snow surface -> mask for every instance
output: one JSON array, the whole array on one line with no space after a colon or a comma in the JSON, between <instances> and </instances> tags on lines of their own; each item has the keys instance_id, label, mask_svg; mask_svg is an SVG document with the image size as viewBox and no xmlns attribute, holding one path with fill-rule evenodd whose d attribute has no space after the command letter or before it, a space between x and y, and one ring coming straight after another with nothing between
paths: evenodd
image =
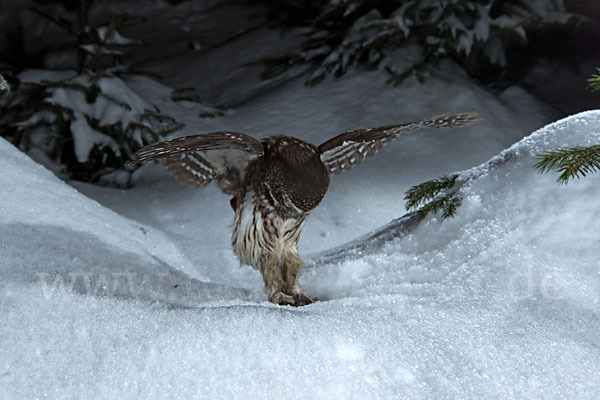
<instances>
[{"instance_id":1,"label":"snow surface","mask_svg":"<svg viewBox=\"0 0 600 400\"><path fill-rule=\"evenodd\" d=\"M233 215L226 198L214 185L196 191L178 185L159 165L147 165L135 172L133 189L125 191L72 182L74 189L0 139L0 288L0 399L45 398L104 399L203 398L362 399L366 398L467 399L494 398L593 399L600 398L600 355L598 302L600 298L600 226L597 203L598 173L564 187L555 183L556 175L536 175L532 155L558 146L596 144L600 141L600 111L592 111L557 122L502 151L544 124L599 101L572 90L586 80L574 73L569 80L556 79L556 67L541 67L530 76L527 91L517 85L496 93L474 82L449 61L429 74L423 85L410 78L399 87L389 86L384 70L353 72L306 89L301 67L273 80L260 81L258 58L284 54L302 40L302 33L267 30L262 6L212 1L185 2L176 7L157 0L142 9L134 2L111 2L90 11L95 22L127 11L148 21L123 35L152 43L152 51L134 49L135 67L163 74L163 85L142 77L127 78L128 102L135 108L149 102L187 125L177 135L234 129L260 137L283 132L317 144L344 130L418 120L444 112L478 111L486 120L474 128L446 131L425 131L401 138L351 172L335 177L324 200L307 221L299 250L308 263L301 280L308 293L322 301L299 309L268 304L259 272L239 265L229 245ZM411 185L459 170L468 183L461 190L465 200L456 218L442 223L434 217L417 226L403 226L403 194ZM18 20L28 27L25 40L34 51L39 36L52 37L58 48L45 61L61 70L72 57L60 49L65 34L49 22L39 21L16 0L0 18L7 26ZM195 88L205 102L230 108L217 118L197 118L208 105L172 100L170 87ZM413 64L419 55L403 48L387 60L397 68ZM56 72L34 71L30 79L52 78ZM553 99L544 91L557 85L564 89ZM549 106L531 95L532 91L553 102ZM124 118L103 112L104 118Z\"/></svg>"},{"instance_id":2,"label":"snow surface","mask_svg":"<svg viewBox=\"0 0 600 400\"><path fill-rule=\"evenodd\" d=\"M323 300L299 309L268 304L260 290L260 277L247 267L237 271L228 284L215 284L189 273L191 266L169 237L156 228L122 217L72 189L4 141L0 141L0 186L7 188L0 203L0 274L0 311L4 317L0 329L0 398L273 398L330 399L347 398L413 398L432 399L492 398L597 399L600 395L600 344L599 339L600 257L597 189L600 179L597 174L564 186L556 184L554 175L538 175L532 167L535 154L558 146L591 144L600 142L600 111L591 111L564 119L532 134L488 162L462 173L473 178L462 190L465 199L457 217L443 223L432 217L408 234L385 244L375 253L348 255L335 264L311 264L302 279L308 293ZM228 275L229 258L221 253L222 263L206 267ZM210 219L214 210L197 210Z\"/></svg>"}]
</instances>

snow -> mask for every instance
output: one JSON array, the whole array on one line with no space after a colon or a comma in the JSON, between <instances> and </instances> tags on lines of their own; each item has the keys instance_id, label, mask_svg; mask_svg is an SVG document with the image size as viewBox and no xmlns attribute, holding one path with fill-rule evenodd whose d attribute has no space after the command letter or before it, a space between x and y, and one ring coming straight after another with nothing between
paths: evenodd
<instances>
[{"instance_id":1,"label":"snow","mask_svg":"<svg viewBox=\"0 0 600 400\"><path fill-rule=\"evenodd\" d=\"M600 179L596 174L562 187L556 184L554 175L538 175L532 167L536 153L559 146L592 144L600 141L600 111L591 111L564 119L532 134L488 162L462 173L472 179L461 189L465 199L456 218L443 222L431 217L408 234L382 244L379 250L360 256L342 254L342 262L310 265L302 279L307 291L322 301L299 309L271 305L264 300L258 275L247 289L239 283L248 267L227 285L188 275L191 269L180 251L157 229L120 216L77 192L8 144L0 141L0 186L9 188L0 204L2 281L0 303L4 322L0 327L0 397L5 398L247 398L251 397L310 398L563 398L594 399L600 395L600 351L596 333L599 327L600 276L598 272L600 222L590 217L598 213L596 189ZM209 267L218 271L232 262L226 257ZM212 223L210 210L199 210L208 225ZM67 287L61 291L59 276Z\"/></svg>"},{"instance_id":2,"label":"snow","mask_svg":"<svg viewBox=\"0 0 600 400\"><path fill-rule=\"evenodd\" d=\"M97 32L99 39L106 45L119 45L123 46L134 45L138 45L142 44L142 42L123 37L116 29L109 30L109 26L102 26L97 28Z\"/></svg>"},{"instance_id":3,"label":"snow","mask_svg":"<svg viewBox=\"0 0 600 400\"><path fill-rule=\"evenodd\" d=\"M10 86L8 83L0 73L0 95L10 92Z\"/></svg>"},{"instance_id":4,"label":"snow","mask_svg":"<svg viewBox=\"0 0 600 400\"><path fill-rule=\"evenodd\" d=\"M184 268L186 260L161 233L137 222L125 219L94 201L79 193L70 186L56 178L52 173L36 163L2 139L0 150L2 154L2 171L0 177L0 185L11 189L3 194L0 206L0 221L3 225L19 227L30 226L33 231L37 231L41 234L47 229L67 230L77 234L103 238L101 242L125 251L134 251L146 261L159 261L177 268ZM155 242L150 245L146 242L151 236Z\"/></svg>"},{"instance_id":5,"label":"snow","mask_svg":"<svg viewBox=\"0 0 600 400\"><path fill-rule=\"evenodd\" d=\"M317 144L344 130L418 120L445 112L479 111L485 122L469 129L424 131L402 137L350 172L334 177L324 201L307 220L299 251L308 264L300 279L307 292L321 301L299 309L268 304L259 272L239 265L230 247L232 214L227 198L213 185L196 191L179 185L157 164L146 165L133 174L134 188L126 191L70 182L69 186L0 138L0 315L0 398L148 399L235 398L332 399L478 399L482 398L555 399L595 399L600 397L600 345L599 341L600 257L597 191L600 173L560 186L556 174L538 175L534 169L535 155L557 147L600 143L600 110L577 114L537 130L563 114L518 85L497 93L481 86L448 61L429 74L424 84L408 78L399 88L390 86L384 71L354 71L306 89L301 69L265 82L258 79L257 57L283 54L301 39L297 32L283 35L265 29L261 10L247 17L233 3L185 2L177 8L161 1L132 13L149 19L133 35L153 44L153 52L140 50L135 66L163 74L163 85L141 76L101 81L102 91L133 106L135 112L154 107L186 124L180 135L222 130L240 131L259 137L285 132ZM403 210L403 193L412 185L459 170L463 203L455 218L441 222L436 216L417 224ZM230 108L215 118L197 118L207 105L171 101L171 87L193 87L205 99ZM63 104L107 122L127 119L128 112L120 106L88 109L76 91ZM586 80L573 74L560 92L574 112L581 104L598 102L569 90ZM72 79L71 72L28 70L18 77L30 81ZM386 60L400 70L414 63L420 55L403 48ZM559 67L538 70L530 79L538 93L550 84L544 80ZM106 14L133 11L131 2L112 2L102 9ZM31 35L49 34L49 23L32 24ZM202 51L187 51L186 41L193 34ZM489 48L489 56L500 58L498 48ZM246 34L232 36L230 25Z\"/></svg>"},{"instance_id":6,"label":"snow","mask_svg":"<svg viewBox=\"0 0 600 400\"><path fill-rule=\"evenodd\" d=\"M121 153L120 146L114 138L102 132L100 127L107 129L112 125L118 124L141 144L144 133L139 127L132 127L132 123L144 125L151 129L157 129L152 124L143 118L144 113L157 111L152 101L155 97L170 98L171 89L146 77L137 77L124 80L116 76L109 75L98 78L86 73L78 75L73 71L54 71L31 69L18 74L22 82L42 84L47 81L56 83L56 87L49 87L50 94L45 102L65 108L71 111L70 129L73 135L74 151L78 161L82 163L87 162L94 147L109 147L116 156ZM22 127L33 126L42 121L55 121L56 115L52 112L39 112L19 124ZM49 138L47 129L37 131L38 142L52 142L55 138ZM99 90L93 101L87 101L88 91L95 84ZM130 83L147 87L138 94L129 87ZM45 166L58 169L49 159ZM142 94L151 90L152 97ZM35 159L41 163L47 156ZM37 154L34 149L29 149L32 155ZM211 110L204 106L204 110Z\"/></svg>"},{"instance_id":7,"label":"snow","mask_svg":"<svg viewBox=\"0 0 600 400\"><path fill-rule=\"evenodd\" d=\"M101 90L96 100L90 104L85 99L85 94L80 91L69 88L58 87L53 90L50 102L71 109L95 119L102 125L111 125L117 123L121 123L125 126L134 121L146 110L153 109L153 105L148 99L144 99L130 89L125 81L115 76L108 76L95 80L90 75L82 74L64 83L67 84L79 84L86 88L96 83ZM43 76L43 72L38 70L27 71L22 74L35 81L40 81L38 74ZM58 76L62 76L65 72L59 71ZM153 83L160 87L160 83ZM118 100L118 105L114 100Z\"/></svg>"},{"instance_id":8,"label":"snow","mask_svg":"<svg viewBox=\"0 0 600 400\"><path fill-rule=\"evenodd\" d=\"M123 54L120 50L109 49L103 46L99 46L99 45L95 43L91 43L93 44L81 45L80 47L90 54L102 54L107 55L118 56Z\"/></svg>"},{"instance_id":9,"label":"snow","mask_svg":"<svg viewBox=\"0 0 600 400\"><path fill-rule=\"evenodd\" d=\"M110 136L102 134L94 129L89 125L85 116L81 111L74 111L74 119L71 121L70 126L71 131L74 132L73 139L74 151L78 161L82 163L88 161L90 153L94 146L108 146L112 148L115 154L120 154L120 150L118 144Z\"/></svg>"}]
</instances>

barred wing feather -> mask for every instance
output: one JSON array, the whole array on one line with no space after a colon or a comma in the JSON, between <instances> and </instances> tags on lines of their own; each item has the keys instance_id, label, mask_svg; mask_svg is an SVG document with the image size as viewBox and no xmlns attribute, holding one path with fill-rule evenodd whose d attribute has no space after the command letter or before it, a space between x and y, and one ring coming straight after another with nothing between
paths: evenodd
<instances>
[{"instance_id":1,"label":"barred wing feather","mask_svg":"<svg viewBox=\"0 0 600 400\"><path fill-rule=\"evenodd\" d=\"M173 139L152 144L141 149L130 159L129 164L135 164L156 159L160 159L172 176L179 182L190 187L201 187L216 179L223 192L230 193L235 190L234 186L241 182L243 172L248 163L263 154L263 148L260 142L252 137L241 133L227 131L188 136Z\"/></svg>"},{"instance_id":2,"label":"barred wing feather","mask_svg":"<svg viewBox=\"0 0 600 400\"><path fill-rule=\"evenodd\" d=\"M322 161L326 166L331 174L339 174L344 171L348 170L362 162L366 157L374 155L377 151L396 138L403 134L426 128L451 128L468 126L480 122L481 118L475 113L462 113L451 115L445 114L429 118L422 121L398 125L392 125L374 128L361 129L345 132L325 142L319 146Z\"/></svg>"}]
</instances>

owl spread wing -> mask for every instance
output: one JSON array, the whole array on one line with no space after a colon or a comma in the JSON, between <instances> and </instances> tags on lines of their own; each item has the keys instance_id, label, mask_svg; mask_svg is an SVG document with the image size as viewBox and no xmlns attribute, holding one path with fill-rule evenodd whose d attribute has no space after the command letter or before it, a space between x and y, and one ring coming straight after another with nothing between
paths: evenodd
<instances>
[{"instance_id":1,"label":"owl spread wing","mask_svg":"<svg viewBox=\"0 0 600 400\"><path fill-rule=\"evenodd\" d=\"M135 164L156 159L160 159L172 176L179 182L190 187L202 187L215 179L225 193L232 194L236 191L241 182L244 169L250 162L263 154L263 148L260 142L252 137L242 133L225 131L182 137L152 144L141 149L134 155L128 163Z\"/></svg>"},{"instance_id":2,"label":"owl spread wing","mask_svg":"<svg viewBox=\"0 0 600 400\"><path fill-rule=\"evenodd\" d=\"M337 174L350 169L361 162L368 156L372 156L380 149L400 135L424 128L451 128L468 126L480 122L481 118L475 113L460 113L462 114L449 115L445 114L429 118L422 121L398 125L393 125L348 131L334 137L319 146L320 155L321 159L331 174Z\"/></svg>"}]
</instances>

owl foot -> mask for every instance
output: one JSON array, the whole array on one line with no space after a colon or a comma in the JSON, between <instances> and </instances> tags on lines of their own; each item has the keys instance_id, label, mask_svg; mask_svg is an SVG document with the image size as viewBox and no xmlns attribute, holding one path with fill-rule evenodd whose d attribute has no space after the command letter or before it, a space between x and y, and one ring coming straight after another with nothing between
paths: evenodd
<instances>
[{"instance_id":1,"label":"owl foot","mask_svg":"<svg viewBox=\"0 0 600 400\"><path fill-rule=\"evenodd\" d=\"M303 293L299 293L299 294L294 295L294 297L297 303L297 306L302 306L306 305L311 304L317 301L316 297L314 299L307 296Z\"/></svg>"},{"instance_id":2,"label":"owl foot","mask_svg":"<svg viewBox=\"0 0 600 400\"><path fill-rule=\"evenodd\" d=\"M269 301L275 304L282 305L294 306L295 307L307 305L313 303L318 299L312 299L302 293L292 295L286 294L282 292L278 292L269 297Z\"/></svg>"}]
</instances>

